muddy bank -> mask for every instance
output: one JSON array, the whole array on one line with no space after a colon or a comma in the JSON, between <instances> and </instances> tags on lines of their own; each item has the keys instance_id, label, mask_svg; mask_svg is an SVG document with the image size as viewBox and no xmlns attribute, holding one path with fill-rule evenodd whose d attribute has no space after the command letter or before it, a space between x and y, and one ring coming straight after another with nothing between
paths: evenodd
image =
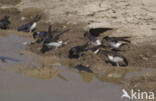
<instances>
[{"instance_id":1,"label":"muddy bank","mask_svg":"<svg viewBox=\"0 0 156 101\"><path fill-rule=\"evenodd\" d=\"M20 0L0 0L0 5L16 5L22 1Z\"/></svg>"},{"instance_id":2,"label":"muddy bank","mask_svg":"<svg viewBox=\"0 0 156 101\"><path fill-rule=\"evenodd\" d=\"M132 89L136 90L136 92L139 88L141 91L154 91L152 92L156 93L155 84L156 86L156 78L155 80L156 76L156 71L154 70L150 71L152 72L148 72L144 75L139 77L133 77L129 79L125 80L124 85L123 83L123 87L130 91Z\"/></svg>"},{"instance_id":3,"label":"muddy bank","mask_svg":"<svg viewBox=\"0 0 156 101\"><path fill-rule=\"evenodd\" d=\"M43 57L46 56L51 56L51 57L55 56L61 60L62 59L64 59L71 62L76 65L77 64L81 64L88 65L92 68L99 71L105 68L106 67L112 67L111 64L107 64L105 63L106 59L105 54L101 53L100 53L97 55L90 51L86 52L85 54L80 60L76 59L69 59L68 57L69 51L72 47L85 44L88 41L84 38L83 33L84 35L84 30L83 30L86 25L87 24L74 24L76 25L71 24L67 24L63 23L65 24L54 24L54 29L57 29L62 31L66 29L70 29L70 31L65 33L61 36L59 40L67 40L67 42L68 44L56 50L56 49L51 50L47 52L44 54L43 55L40 51L42 47L42 44L37 44L29 45L27 49L27 50L39 55ZM122 51L118 53L126 57L129 63L128 69L129 68L134 68L138 67L143 68L155 68L156 62L154 61L156 58L155 53L156 51L155 42L152 41L148 43L134 44L132 43L127 46L126 46L121 49ZM102 33L99 38L100 39L101 39L105 36L110 35L116 31L117 30L113 30ZM132 38L129 39L132 41ZM105 50L105 48L102 49Z\"/></svg>"}]
</instances>

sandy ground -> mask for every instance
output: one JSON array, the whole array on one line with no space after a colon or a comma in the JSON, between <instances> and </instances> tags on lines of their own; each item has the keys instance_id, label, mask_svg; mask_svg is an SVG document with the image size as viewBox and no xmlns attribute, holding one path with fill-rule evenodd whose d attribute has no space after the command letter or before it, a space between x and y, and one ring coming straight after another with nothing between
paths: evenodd
<instances>
[{"instance_id":1,"label":"sandy ground","mask_svg":"<svg viewBox=\"0 0 156 101\"><path fill-rule=\"evenodd\" d=\"M54 75L58 75L59 73L53 64L59 64L65 66L72 67L76 64L82 64L89 65L94 72L99 75L103 72L107 71L103 81L112 82L119 83L117 82L123 81L121 86L129 90L133 88L138 89L152 91L156 92L155 87L156 80L155 80L156 52L156 0L95 0L97 1L91 0L72 0L74 1L68 0L65 1L61 0L20 0L0 0L0 13L1 11L0 19L5 15L10 15L12 22L8 31L0 30L0 35L12 34L21 35L28 38L32 39L31 33L16 32L17 27L33 19L37 15L42 15L42 19L38 25L37 30L47 30L49 24L53 24L54 29L62 30L69 29L71 30L60 37L64 40L68 39L69 44L63 47L58 50L50 51L43 55L39 52L40 48L40 45L29 46L25 51L21 52L23 54L30 54L40 59L40 62L44 65L39 69L35 66L31 66L27 65L22 68L18 66L17 70L24 74L32 77L43 78L50 78ZM120 52L126 56L129 62L129 66L126 68L109 69L113 66L106 64L103 60L103 55L101 54L97 56L89 52L79 61L75 60L71 60L66 57L70 48L76 45L80 45L85 43L86 41L83 36L84 28L88 24L94 27L98 26L114 28L114 30L103 33L101 37L106 35L117 36L130 36L131 44L127 47L124 48L125 52ZM138 77L130 78L125 80L124 78L126 73L134 71L138 71L138 68L151 68L153 73L149 72L142 76ZM119 75L120 73L123 74L118 77L120 78L111 79L107 79L107 74ZM96 75L98 79L103 78ZM24 20L20 19L24 17Z\"/></svg>"}]
</instances>

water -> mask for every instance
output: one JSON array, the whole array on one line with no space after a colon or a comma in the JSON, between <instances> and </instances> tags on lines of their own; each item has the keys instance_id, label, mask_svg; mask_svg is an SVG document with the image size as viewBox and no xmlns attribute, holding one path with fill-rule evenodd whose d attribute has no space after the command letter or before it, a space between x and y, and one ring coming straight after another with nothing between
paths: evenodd
<instances>
[{"instance_id":1,"label":"water","mask_svg":"<svg viewBox=\"0 0 156 101\"><path fill-rule=\"evenodd\" d=\"M91 83L85 83L80 77L80 75L76 74L77 73L67 71L63 73L64 77L68 79L66 80L62 80L57 77L49 80L36 79L34 78L27 77L23 75L11 72L1 72L0 70L0 90L1 88L0 95L0 100L3 101L50 101L105 101L103 100L110 101L120 101L120 97L122 93L122 88L117 85L110 83L102 83L98 81L98 80L94 78Z\"/></svg>"},{"instance_id":2,"label":"water","mask_svg":"<svg viewBox=\"0 0 156 101\"><path fill-rule=\"evenodd\" d=\"M24 50L22 49L26 48L26 46L22 44L27 41L31 41L26 38L14 35L7 35L9 36L1 37L0 38L0 59L5 59L6 61L4 63L0 64L0 66L6 68L6 67L10 67L15 64L25 64L27 63L32 64L35 62L33 61L34 59L32 56L28 55L21 55L19 54L21 50Z\"/></svg>"}]
</instances>

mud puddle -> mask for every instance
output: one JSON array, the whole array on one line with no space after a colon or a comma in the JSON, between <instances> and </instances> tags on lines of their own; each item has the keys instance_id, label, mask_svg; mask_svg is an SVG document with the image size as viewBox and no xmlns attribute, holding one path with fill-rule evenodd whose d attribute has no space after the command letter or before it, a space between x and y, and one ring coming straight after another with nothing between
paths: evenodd
<instances>
[{"instance_id":1,"label":"mud puddle","mask_svg":"<svg viewBox=\"0 0 156 101\"><path fill-rule=\"evenodd\" d=\"M64 72L63 74L65 78L69 78L71 79L63 80L56 78L49 80L44 80L31 78L23 76L24 75L17 74L10 72L1 72L0 70L0 90L1 88L0 96L0 100L5 101L10 101L8 100L15 101L27 101L29 98L29 100L40 101L49 101L53 100L58 101L64 100L62 101L103 101L104 99L108 101L120 101L120 97L122 93L122 88L114 84L108 83L101 83L96 80L98 79L94 79L91 83L84 83L82 79L80 79L80 75L75 74L77 73L69 72ZM113 93L113 98L112 96Z\"/></svg>"},{"instance_id":2,"label":"mud puddle","mask_svg":"<svg viewBox=\"0 0 156 101\"><path fill-rule=\"evenodd\" d=\"M37 64L37 62L35 62L35 60L32 56L28 55L21 55L20 52L21 51L25 49L26 47L23 43L27 41L31 41L26 38L14 35L7 35L9 36L4 36L2 37L1 35L0 40L0 47L1 45L0 52L0 59L2 60L0 66L5 69L7 67L13 67L13 65L22 64Z\"/></svg>"},{"instance_id":3,"label":"mud puddle","mask_svg":"<svg viewBox=\"0 0 156 101\"><path fill-rule=\"evenodd\" d=\"M150 72L154 70L155 69L151 69L143 68L143 69L138 71L127 73L128 74L124 77L127 79L131 79L130 78L143 76L145 74Z\"/></svg>"},{"instance_id":4,"label":"mud puddle","mask_svg":"<svg viewBox=\"0 0 156 101\"><path fill-rule=\"evenodd\" d=\"M59 101L63 100L64 101L103 101L104 99L108 101L121 101L122 89L121 82L118 81L123 81L124 79L127 75L127 73L124 73L125 70L119 72L117 69L109 70L102 74L96 74L84 72L79 72L73 69L69 69L66 67L60 67L56 68L52 67L54 68L43 68L38 69L36 68L28 71L28 70L22 73L22 76L21 73L10 72L0 71L0 90L1 88L0 96L0 100L5 101L10 101L8 100L17 101L28 101L26 100L42 101L46 100L47 101L52 100Z\"/></svg>"}]
</instances>

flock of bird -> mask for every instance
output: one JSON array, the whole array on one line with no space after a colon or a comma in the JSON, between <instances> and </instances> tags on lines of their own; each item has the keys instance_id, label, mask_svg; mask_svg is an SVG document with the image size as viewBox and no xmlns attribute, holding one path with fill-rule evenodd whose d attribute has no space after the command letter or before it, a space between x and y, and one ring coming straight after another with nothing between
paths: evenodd
<instances>
[{"instance_id":1,"label":"flock of bird","mask_svg":"<svg viewBox=\"0 0 156 101\"><path fill-rule=\"evenodd\" d=\"M79 59L84 56L87 51L91 51L95 54L97 55L100 53L104 53L107 58L106 63L110 63L114 66L128 66L128 60L123 56L118 54L122 47L129 44L131 42L127 39L129 39L129 37L114 37L106 36L100 41L98 38L102 32L109 30L112 30L112 28L96 28L96 29L87 27L85 30L84 37L87 41L84 45L76 46L72 47L69 51L68 57L71 59ZM48 31L35 31L36 27L38 23L41 18L41 16L36 16L35 19L17 28L18 31L31 32L33 33L32 36L35 40L35 43L42 43L42 46L40 51L44 54L44 53L53 49L57 49L66 45L67 44L66 40L59 40L59 37L64 33L70 30L68 28L67 30L60 32L62 31L54 30L52 32L52 25L49 26ZM9 18L9 16L4 16L4 18L0 20L0 29L7 29L10 27L8 27L10 23ZM78 65L74 67L81 67L88 68L87 66L79 65Z\"/></svg>"},{"instance_id":2,"label":"flock of bird","mask_svg":"<svg viewBox=\"0 0 156 101\"><path fill-rule=\"evenodd\" d=\"M87 40L87 44L86 42L85 44L80 46L76 46L70 49L69 54L69 58L78 58L78 59L85 55L86 52L90 50L91 51L95 54L97 55L101 53L105 55L107 58L106 63L111 63L113 67L114 66L128 66L128 60L123 56L118 53L120 52L122 47L129 44L131 42L127 39L129 39L129 37L111 37L107 36L103 37L102 41L98 40L98 38L102 32L104 32L108 30L112 30L112 28L87 28L87 30L85 30L84 36Z\"/></svg>"}]
</instances>

